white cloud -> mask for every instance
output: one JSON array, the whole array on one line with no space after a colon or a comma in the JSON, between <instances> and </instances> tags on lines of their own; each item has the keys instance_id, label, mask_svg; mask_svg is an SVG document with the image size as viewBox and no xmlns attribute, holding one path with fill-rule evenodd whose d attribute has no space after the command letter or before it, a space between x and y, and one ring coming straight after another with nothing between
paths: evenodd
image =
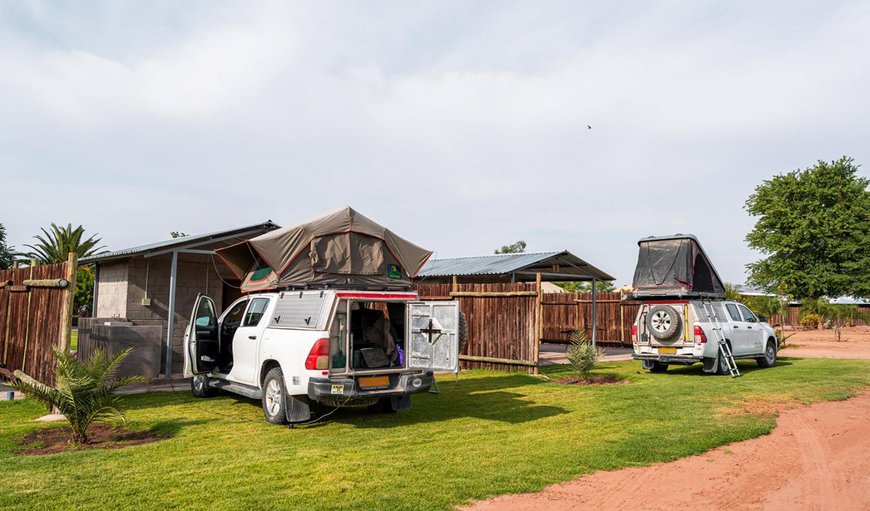
<instances>
[{"instance_id":1,"label":"white cloud","mask_svg":"<svg viewBox=\"0 0 870 511\"><path fill-rule=\"evenodd\" d=\"M637 238L688 230L699 235L727 280L741 281L744 264L755 259L742 240L752 223L741 207L754 186L774 173L849 154L867 164L868 104L864 97L870 66L864 57L870 47L870 10L862 3L805 4L801 6L730 2L716 5L679 2L585 5L573 2L494 4L275 4L191 3L183 13L170 1L134 8L109 2L85 13L42 4L20 11L8 6L0 9L0 183L15 183L15 189L53 188L75 193L76 205L54 200L38 206L19 194L4 195L0 216L14 244L22 244L47 222L81 222L115 249L164 238L170 230L209 231L270 218L285 224L349 203L444 256L484 253L521 237L535 250L568 248L626 282L634 265Z\"/></svg>"}]
</instances>

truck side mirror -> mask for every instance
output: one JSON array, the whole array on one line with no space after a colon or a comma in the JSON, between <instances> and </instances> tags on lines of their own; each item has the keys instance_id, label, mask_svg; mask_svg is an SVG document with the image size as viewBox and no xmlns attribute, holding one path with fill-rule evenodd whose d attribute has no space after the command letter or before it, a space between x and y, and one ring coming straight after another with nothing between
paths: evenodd
<instances>
[{"instance_id":1,"label":"truck side mirror","mask_svg":"<svg viewBox=\"0 0 870 511\"><path fill-rule=\"evenodd\" d=\"M766 316L763 316L759 315L758 318L759 322L767 322L768 320Z\"/></svg>"}]
</instances>

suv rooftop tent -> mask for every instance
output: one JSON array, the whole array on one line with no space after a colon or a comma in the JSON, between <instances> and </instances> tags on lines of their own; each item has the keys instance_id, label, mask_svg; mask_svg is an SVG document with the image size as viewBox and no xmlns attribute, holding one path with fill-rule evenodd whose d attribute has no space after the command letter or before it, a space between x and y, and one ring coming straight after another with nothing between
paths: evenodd
<instances>
[{"instance_id":1,"label":"suv rooftop tent","mask_svg":"<svg viewBox=\"0 0 870 511\"><path fill-rule=\"evenodd\" d=\"M634 298L673 297L724 298L724 286L719 276L696 237L690 234L677 234L672 236L650 237L639 240L639 256L633 280Z\"/></svg>"},{"instance_id":2,"label":"suv rooftop tent","mask_svg":"<svg viewBox=\"0 0 870 511\"><path fill-rule=\"evenodd\" d=\"M412 279L433 253L398 236L388 229L349 207L345 207L296 226L278 229L216 251L223 261L242 281L242 292L248 292L318 286L395 289L409 287Z\"/></svg>"}]
</instances>

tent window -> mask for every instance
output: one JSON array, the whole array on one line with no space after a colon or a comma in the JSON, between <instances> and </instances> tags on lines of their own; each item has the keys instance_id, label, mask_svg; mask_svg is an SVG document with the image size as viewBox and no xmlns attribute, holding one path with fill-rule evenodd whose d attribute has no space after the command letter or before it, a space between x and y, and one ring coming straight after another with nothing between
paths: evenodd
<instances>
[{"instance_id":1,"label":"tent window","mask_svg":"<svg viewBox=\"0 0 870 511\"><path fill-rule=\"evenodd\" d=\"M384 242L377 238L356 233L341 233L317 238L311 242L310 251L311 264L315 272L345 275L381 275L385 273Z\"/></svg>"}]
</instances>

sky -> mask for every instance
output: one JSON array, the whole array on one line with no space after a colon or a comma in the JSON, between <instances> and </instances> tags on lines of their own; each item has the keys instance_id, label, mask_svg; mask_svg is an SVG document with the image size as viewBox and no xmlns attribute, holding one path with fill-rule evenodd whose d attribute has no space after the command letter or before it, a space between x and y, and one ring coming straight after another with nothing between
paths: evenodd
<instances>
[{"instance_id":1,"label":"sky","mask_svg":"<svg viewBox=\"0 0 870 511\"><path fill-rule=\"evenodd\" d=\"M864 166L870 163L870 2L645 1L269 2L174 1L38 2L0 0L0 222L6 226L9 243L20 249L50 223L83 225L113 251L166 239L171 231L204 233L271 220L286 227L347 204L440 257L483 255L517 240L526 240L530 252L566 249L617 278L616 285L631 283L639 238L686 232L697 235L725 281L743 283L746 264L761 258L743 240L754 224L743 205L756 186L775 175L848 155Z\"/></svg>"}]
</instances>

